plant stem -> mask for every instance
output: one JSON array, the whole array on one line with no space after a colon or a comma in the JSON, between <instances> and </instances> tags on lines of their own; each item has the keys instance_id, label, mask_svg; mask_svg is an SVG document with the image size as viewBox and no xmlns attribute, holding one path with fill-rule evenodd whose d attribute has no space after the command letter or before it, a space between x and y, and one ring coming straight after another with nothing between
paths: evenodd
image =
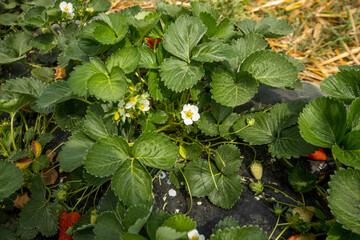
<instances>
[{"instance_id":1,"label":"plant stem","mask_svg":"<svg viewBox=\"0 0 360 240\"><path fill-rule=\"evenodd\" d=\"M3 149L5 153L4 156L7 157L9 156L9 154L7 150L1 142L0 141L0 145L2 149Z\"/></svg>"},{"instance_id":2,"label":"plant stem","mask_svg":"<svg viewBox=\"0 0 360 240\"><path fill-rule=\"evenodd\" d=\"M294 167L294 165L290 163L287 159L283 157L283 159L290 167Z\"/></svg>"},{"instance_id":3,"label":"plant stem","mask_svg":"<svg viewBox=\"0 0 360 240\"><path fill-rule=\"evenodd\" d=\"M22 112L20 111L19 113L23 121L25 128L26 131L28 131L28 126L25 118Z\"/></svg>"},{"instance_id":4,"label":"plant stem","mask_svg":"<svg viewBox=\"0 0 360 240\"><path fill-rule=\"evenodd\" d=\"M290 226L286 226L283 230L278 236L275 240L278 240L285 232Z\"/></svg>"},{"instance_id":5,"label":"plant stem","mask_svg":"<svg viewBox=\"0 0 360 240\"><path fill-rule=\"evenodd\" d=\"M278 189L268 185L264 185L264 187L267 187L273 189L273 190L278 192L282 194L287 198L288 198L293 201L299 205L303 205L302 203L294 199L287 194L282 191Z\"/></svg>"},{"instance_id":6,"label":"plant stem","mask_svg":"<svg viewBox=\"0 0 360 240\"><path fill-rule=\"evenodd\" d=\"M35 64L33 64L24 60L22 60L23 64L24 62L25 64L35 68L41 68L43 67Z\"/></svg>"},{"instance_id":7,"label":"plant stem","mask_svg":"<svg viewBox=\"0 0 360 240\"><path fill-rule=\"evenodd\" d=\"M280 204L292 207L298 207L298 206L291 204L279 201L275 199L267 198L269 200Z\"/></svg>"},{"instance_id":8,"label":"plant stem","mask_svg":"<svg viewBox=\"0 0 360 240\"><path fill-rule=\"evenodd\" d=\"M332 154L334 161L336 165L337 170L339 170L341 166L341 165L335 156L333 152L332 153Z\"/></svg>"},{"instance_id":9,"label":"plant stem","mask_svg":"<svg viewBox=\"0 0 360 240\"><path fill-rule=\"evenodd\" d=\"M80 98L74 98L77 100L82 101L89 104L91 104L93 103L87 100L88 99Z\"/></svg>"},{"instance_id":10,"label":"plant stem","mask_svg":"<svg viewBox=\"0 0 360 240\"><path fill-rule=\"evenodd\" d=\"M278 215L277 221L275 226L269 237L270 240L275 231L278 225L280 219L280 215Z\"/></svg>"},{"instance_id":11,"label":"plant stem","mask_svg":"<svg viewBox=\"0 0 360 240\"><path fill-rule=\"evenodd\" d=\"M186 213L184 214L186 215L190 213L192 209L193 204L193 200L191 190L187 180L185 176L177 162L176 163L178 168L184 178L185 182L187 186L190 198L190 202L191 200L190 204L191 204L189 211Z\"/></svg>"},{"instance_id":12,"label":"plant stem","mask_svg":"<svg viewBox=\"0 0 360 240\"><path fill-rule=\"evenodd\" d=\"M14 136L14 118L16 114L16 112L12 112L11 114L10 112L11 120L11 137L13 145L14 150L16 151L17 149Z\"/></svg>"}]
</instances>

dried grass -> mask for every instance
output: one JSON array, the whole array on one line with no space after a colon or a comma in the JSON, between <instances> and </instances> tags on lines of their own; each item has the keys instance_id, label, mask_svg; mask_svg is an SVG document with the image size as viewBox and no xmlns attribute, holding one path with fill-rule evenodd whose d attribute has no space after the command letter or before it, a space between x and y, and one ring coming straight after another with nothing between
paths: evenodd
<instances>
[{"instance_id":1,"label":"dried grass","mask_svg":"<svg viewBox=\"0 0 360 240\"><path fill-rule=\"evenodd\" d=\"M250 3L240 6L233 6L234 8L245 9L245 13L233 20L239 21L244 15L251 19L258 20L267 16L273 16L285 20L295 28L295 32L283 38L273 39L268 39L273 50L279 51L283 51L293 57L301 60L306 65L306 71L301 73L299 77L303 80L313 82L318 84L325 78L338 71L337 67L340 65L349 65L360 64L360 47L359 43L360 39L360 0L273 0L269 1L259 0L248 1ZM127 7L138 5L146 9L155 10L156 0L143 1L137 0L118 0L113 2L111 10L115 12ZM176 1L166 0L170 3L189 7L189 1ZM231 4L232 0L201 0L214 5L225 1Z\"/></svg>"}]
</instances>

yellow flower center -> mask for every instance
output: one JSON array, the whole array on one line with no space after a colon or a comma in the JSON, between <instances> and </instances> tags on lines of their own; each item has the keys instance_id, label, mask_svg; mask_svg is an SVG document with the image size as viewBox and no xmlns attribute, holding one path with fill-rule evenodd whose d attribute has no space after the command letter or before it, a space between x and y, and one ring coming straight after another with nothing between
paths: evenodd
<instances>
[{"instance_id":1,"label":"yellow flower center","mask_svg":"<svg viewBox=\"0 0 360 240\"><path fill-rule=\"evenodd\" d=\"M71 14L67 14L68 19L69 18L72 18L72 15Z\"/></svg>"},{"instance_id":2,"label":"yellow flower center","mask_svg":"<svg viewBox=\"0 0 360 240\"><path fill-rule=\"evenodd\" d=\"M191 111L192 110L189 110L185 112L186 118L192 118L193 114ZM198 239L198 238L197 237L197 239Z\"/></svg>"},{"instance_id":3,"label":"yellow flower center","mask_svg":"<svg viewBox=\"0 0 360 240\"><path fill-rule=\"evenodd\" d=\"M132 98L134 97L130 98L129 102L132 103L136 103L137 102L136 98Z\"/></svg>"},{"instance_id":4,"label":"yellow flower center","mask_svg":"<svg viewBox=\"0 0 360 240\"><path fill-rule=\"evenodd\" d=\"M145 104L141 103L140 108L142 110L144 110L146 108Z\"/></svg>"},{"instance_id":5,"label":"yellow flower center","mask_svg":"<svg viewBox=\"0 0 360 240\"><path fill-rule=\"evenodd\" d=\"M66 5L64 8L64 11L69 11L70 10Z\"/></svg>"},{"instance_id":6,"label":"yellow flower center","mask_svg":"<svg viewBox=\"0 0 360 240\"><path fill-rule=\"evenodd\" d=\"M199 240L199 237L195 236L192 236L191 239L194 240Z\"/></svg>"},{"instance_id":7,"label":"yellow flower center","mask_svg":"<svg viewBox=\"0 0 360 240\"><path fill-rule=\"evenodd\" d=\"M94 12L93 11L93 8L86 8L86 11L90 13Z\"/></svg>"}]
</instances>

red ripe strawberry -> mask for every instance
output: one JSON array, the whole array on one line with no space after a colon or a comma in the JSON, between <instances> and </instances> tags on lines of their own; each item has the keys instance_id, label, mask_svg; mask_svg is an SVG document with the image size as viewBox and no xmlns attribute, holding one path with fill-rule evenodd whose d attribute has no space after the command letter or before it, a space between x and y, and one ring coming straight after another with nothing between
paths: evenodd
<instances>
[{"instance_id":1,"label":"red ripe strawberry","mask_svg":"<svg viewBox=\"0 0 360 240\"><path fill-rule=\"evenodd\" d=\"M67 234L66 232L70 226L71 227L72 227L74 223L78 221L81 217L81 216L78 212L68 213L64 211L60 214L59 219L59 229L60 227L59 234L59 240L72 240L72 237Z\"/></svg>"},{"instance_id":2,"label":"red ripe strawberry","mask_svg":"<svg viewBox=\"0 0 360 240\"><path fill-rule=\"evenodd\" d=\"M148 46L152 49L154 49L155 42L156 40L156 45L155 47L159 45L159 44L162 40L161 38L157 39L151 38L144 38L147 40Z\"/></svg>"},{"instance_id":3,"label":"red ripe strawberry","mask_svg":"<svg viewBox=\"0 0 360 240\"><path fill-rule=\"evenodd\" d=\"M323 148L319 147L319 150L315 151L315 153L311 154L308 155L308 158L315 160L327 160L327 157Z\"/></svg>"},{"instance_id":4,"label":"red ripe strawberry","mask_svg":"<svg viewBox=\"0 0 360 240\"><path fill-rule=\"evenodd\" d=\"M301 234L299 235L294 235L287 239L290 240L314 240L317 238L313 237L307 236Z\"/></svg>"}]
</instances>

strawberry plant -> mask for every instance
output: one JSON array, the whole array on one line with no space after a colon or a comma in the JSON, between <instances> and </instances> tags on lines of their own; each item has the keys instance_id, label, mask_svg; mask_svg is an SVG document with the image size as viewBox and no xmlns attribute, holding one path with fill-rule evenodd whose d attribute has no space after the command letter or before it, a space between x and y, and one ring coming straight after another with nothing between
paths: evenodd
<instances>
[{"instance_id":1,"label":"strawberry plant","mask_svg":"<svg viewBox=\"0 0 360 240\"><path fill-rule=\"evenodd\" d=\"M250 169L257 182L252 181L249 186L257 195L266 198L265 191L276 188L265 183L263 166L257 161L254 145L265 145L270 155L289 163L288 180L293 189L301 194L317 189L325 199L327 192L317 184L316 177L291 163L292 159L312 154L321 147L327 149L322 158L330 151L338 167L329 184L329 206L340 224L322 216L319 209L311 207L311 214L322 221L312 223L310 217L305 218L306 206L283 192L280 193L295 202L286 213L283 205L275 205L278 219L271 238L282 216L289 222L277 239L291 226L304 234L315 228L334 235L359 234L357 213L360 131L359 70L357 66L341 68L339 73L324 80L320 89L329 96L306 102L281 103L265 108L241 112L236 108L249 102L256 94L260 85L294 90L302 86L297 74L305 68L299 61L285 54L271 50L267 38L285 37L294 30L284 21L273 18L265 18L259 21L245 20L234 23L220 15L215 9L200 2L191 2L190 9L158 1L156 11L150 12L137 6L124 9L117 13L108 13L111 4L106 0L55 1L37 0L23 3L8 1L4 4L0 14L1 32L0 64L5 78L0 89L0 137L0 200L5 209L19 193L29 192L30 196L19 215L16 233L1 225L0 230L22 239L33 239L41 235L47 237L55 236L59 232L60 239L162 239L205 238L196 229L196 223L184 214L171 214L154 210L153 182L162 171L168 171L170 180L177 188L185 188L191 198L190 211L195 197L207 197L211 203L225 209L232 208L240 197L244 187L239 173L243 163L241 146L254 152ZM235 219L228 218L217 224L210 239L267 239L266 233L256 226L239 226ZM72 135L49 152L45 151L55 131L61 129L61 133ZM47 181L47 173L56 171L54 182ZM14 66L21 66L21 71L12 74ZM52 161L58 149L58 159ZM58 171L62 179L57 181ZM278 204L287 204L271 199Z\"/></svg>"}]
</instances>

